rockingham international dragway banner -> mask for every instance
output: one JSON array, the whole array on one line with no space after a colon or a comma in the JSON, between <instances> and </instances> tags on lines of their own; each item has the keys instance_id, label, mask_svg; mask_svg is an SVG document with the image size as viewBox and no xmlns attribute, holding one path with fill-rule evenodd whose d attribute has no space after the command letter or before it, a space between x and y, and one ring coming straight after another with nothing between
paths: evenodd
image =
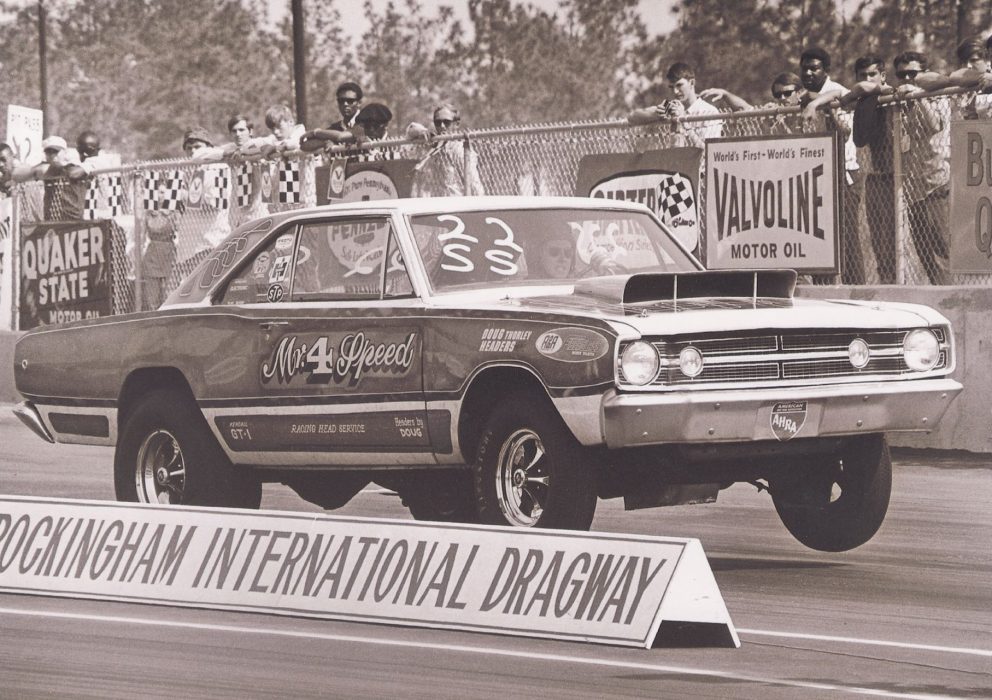
<instances>
[{"instance_id":1,"label":"rockingham international dragway banner","mask_svg":"<svg viewBox=\"0 0 992 700\"><path fill-rule=\"evenodd\" d=\"M838 271L838 210L836 152L833 135L802 135L790 137L713 139L706 142L706 201L705 236L706 264L708 269L754 269L787 268L808 272L832 273Z\"/></svg>"},{"instance_id":2,"label":"rockingham international dragway banner","mask_svg":"<svg viewBox=\"0 0 992 700\"><path fill-rule=\"evenodd\" d=\"M664 621L718 629L718 644L737 647L740 643L698 540L635 535L536 530L339 517L319 514L214 509L7 496L0 498L0 592L184 606L517 635L651 648Z\"/></svg>"},{"instance_id":3,"label":"rockingham international dragway banner","mask_svg":"<svg viewBox=\"0 0 992 700\"><path fill-rule=\"evenodd\" d=\"M951 143L950 200L950 267L953 272L968 272L985 273L992 272L992 123L985 121L957 121L951 123L950 136Z\"/></svg>"}]
</instances>

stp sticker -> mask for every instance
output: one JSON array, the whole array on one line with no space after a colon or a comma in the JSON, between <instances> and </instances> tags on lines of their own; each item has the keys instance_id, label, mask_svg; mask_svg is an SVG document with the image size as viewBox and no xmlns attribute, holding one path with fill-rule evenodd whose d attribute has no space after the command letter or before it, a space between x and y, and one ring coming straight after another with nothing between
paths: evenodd
<instances>
[{"instance_id":1,"label":"stp sticker","mask_svg":"<svg viewBox=\"0 0 992 700\"><path fill-rule=\"evenodd\" d=\"M610 346L609 341L602 335L594 331L582 328L558 328L545 332L536 339L536 349L543 355L549 358L565 362L586 362L596 360L606 354Z\"/></svg>"},{"instance_id":2,"label":"stp sticker","mask_svg":"<svg viewBox=\"0 0 992 700\"><path fill-rule=\"evenodd\" d=\"M777 403L772 407L770 419L772 432L779 441L787 441L794 437L801 429L805 423L807 416L807 401L787 401Z\"/></svg>"}]
</instances>

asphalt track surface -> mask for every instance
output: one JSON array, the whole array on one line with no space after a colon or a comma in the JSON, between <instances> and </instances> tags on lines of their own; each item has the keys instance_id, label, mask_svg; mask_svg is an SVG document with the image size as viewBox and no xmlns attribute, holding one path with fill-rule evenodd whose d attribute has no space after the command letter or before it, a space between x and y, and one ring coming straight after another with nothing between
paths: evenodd
<instances>
[{"instance_id":1,"label":"asphalt track surface","mask_svg":"<svg viewBox=\"0 0 992 700\"><path fill-rule=\"evenodd\" d=\"M874 540L851 553L823 554L802 548L783 529L767 496L741 484L721 493L718 503L625 513L618 501L601 502L593 528L599 530L700 538L743 644L740 649L674 647L642 650L491 635L312 620L253 614L0 594L0 698L614 698L827 698L864 696L890 698L992 698L992 460L976 456L896 451L894 490L887 520ZM0 405L0 494L113 499L110 449L44 444ZM410 518L395 495L372 487L337 513L362 516ZM284 487L265 485L263 509L318 510Z\"/></svg>"}]
</instances>

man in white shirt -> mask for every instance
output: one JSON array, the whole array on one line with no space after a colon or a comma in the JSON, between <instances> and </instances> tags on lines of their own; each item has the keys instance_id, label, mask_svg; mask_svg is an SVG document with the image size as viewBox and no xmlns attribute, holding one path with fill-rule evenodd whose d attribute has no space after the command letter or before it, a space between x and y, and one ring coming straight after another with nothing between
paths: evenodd
<instances>
[{"instance_id":1,"label":"man in white shirt","mask_svg":"<svg viewBox=\"0 0 992 700\"><path fill-rule=\"evenodd\" d=\"M630 124L648 124L665 118L674 119L707 115L718 115L720 110L696 94L694 71L687 63L677 62L668 69L666 77L670 89L675 99L644 109L635 110L627 117ZM702 148L706 139L721 137L723 123L719 120L709 121L674 122L674 129L683 135L686 145Z\"/></svg>"}]
</instances>

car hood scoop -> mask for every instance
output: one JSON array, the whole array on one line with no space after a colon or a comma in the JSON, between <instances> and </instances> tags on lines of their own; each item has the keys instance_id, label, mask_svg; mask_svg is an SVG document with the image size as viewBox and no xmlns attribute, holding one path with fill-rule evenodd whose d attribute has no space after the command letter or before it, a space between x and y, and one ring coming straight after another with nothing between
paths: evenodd
<instances>
[{"instance_id":1,"label":"car hood scoop","mask_svg":"<svg viewBox=\"0 0 992 700\"><path fill-rule=\"evenodd\" d=\"M673 302L677 304L679 300L723 298L748 298L754 300L761 298L792 299L795 287L797 274L792 270L722 270L669 273L641 273L594 278L576 281L573 294L590 298L604 303L622 305L655 302Z\"/></svg>"}]
</instances>

